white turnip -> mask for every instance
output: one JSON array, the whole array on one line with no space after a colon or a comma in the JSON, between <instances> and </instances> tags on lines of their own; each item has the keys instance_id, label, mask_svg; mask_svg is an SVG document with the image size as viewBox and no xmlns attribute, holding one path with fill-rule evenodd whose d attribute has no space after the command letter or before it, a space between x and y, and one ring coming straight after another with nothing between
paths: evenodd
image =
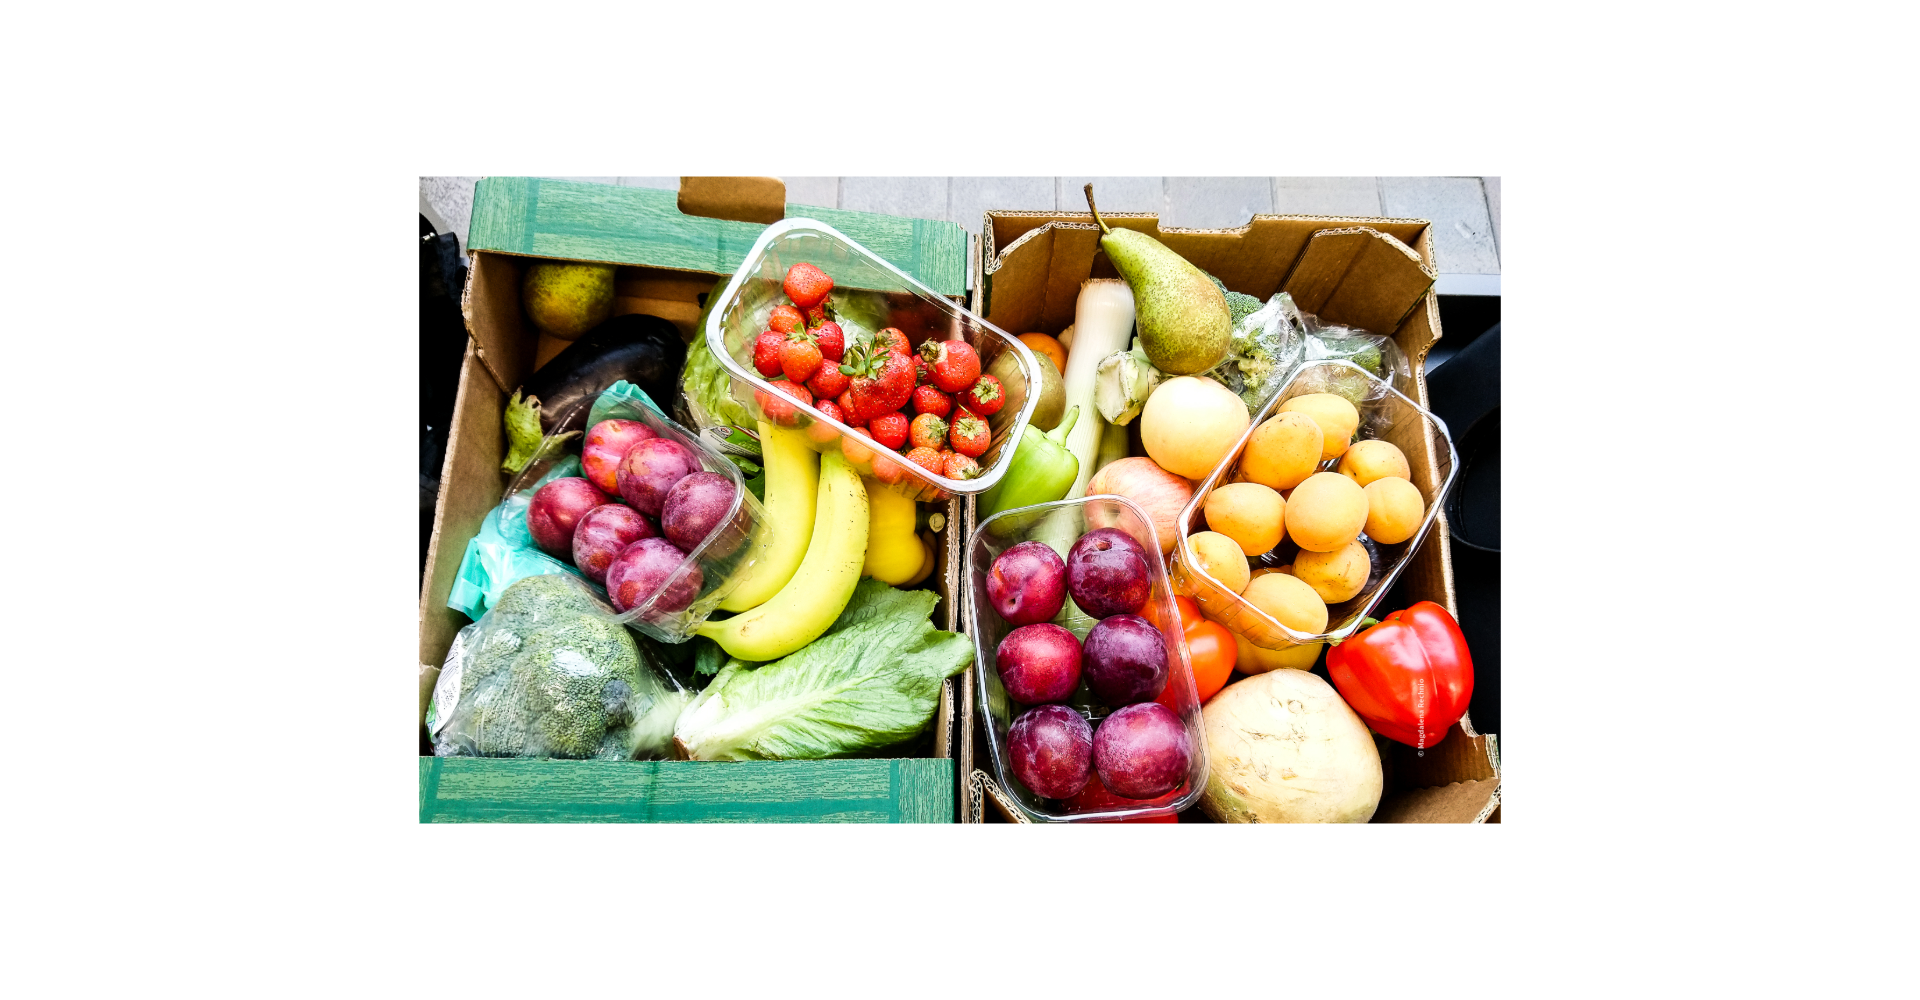
<instances>
[{"instance_id":1,"label":"white turnip","mask_svg":"<svg viewBox=\"0 0 1920 1000\"><path fill-rule=\"evenodd\" d=\"M1282 669L1260 674L1228 686L1203 706L1203 719L1209 755L1209 776L1199 805L1207 815L1219 822L1367 822L1377 809L1383 786L1383 773L1376 746L1365 724L1326 681L1307 671Z\"/></svg>"}]
</instances>

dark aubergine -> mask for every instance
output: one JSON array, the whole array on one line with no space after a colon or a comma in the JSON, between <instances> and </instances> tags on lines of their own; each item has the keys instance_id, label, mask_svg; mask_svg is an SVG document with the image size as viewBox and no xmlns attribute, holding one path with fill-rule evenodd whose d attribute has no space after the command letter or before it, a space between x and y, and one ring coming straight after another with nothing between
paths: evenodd
<instances>
[{"instance_id":1,"label":"dark aubergine","mask_svg":"<svg viewBox=\"0 0 1920 1000\"><path fill-rule=\"evenodd\" d=\"M641 313L612 317L582 336L530 376L522 388L523 395L539 398L543 434L575 430L584 432L592 399L612 384L622 379L642 389L663 409L669 406L678 390L687 348L675 324L662 318ZM563 421L577 407L570 420Z\"/></svg>"}]
</instances>

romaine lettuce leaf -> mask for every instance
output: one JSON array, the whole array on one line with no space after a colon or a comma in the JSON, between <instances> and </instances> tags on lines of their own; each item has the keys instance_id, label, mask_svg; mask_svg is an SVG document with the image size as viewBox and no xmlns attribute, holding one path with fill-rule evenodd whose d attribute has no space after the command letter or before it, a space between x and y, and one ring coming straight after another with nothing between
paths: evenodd
<instances>
[{"instance_id":1,"label":"romaine lettuce leaf","mask_svg":"<svg viewBox=\"0 0 1920 1000\"><path fill-rule=\"evenodd\" d=\"M677 751L694 760L817 759L845 756L897 744L919 736L935 713L942 681L962 671L974 657L968 638L933 628L928 618L938 597L928 591L902 591L870 578L861 581L846 610L819 639L785 658L756 667L732 658L681 715L674 732Z\"/></svg>"}]
</instances>

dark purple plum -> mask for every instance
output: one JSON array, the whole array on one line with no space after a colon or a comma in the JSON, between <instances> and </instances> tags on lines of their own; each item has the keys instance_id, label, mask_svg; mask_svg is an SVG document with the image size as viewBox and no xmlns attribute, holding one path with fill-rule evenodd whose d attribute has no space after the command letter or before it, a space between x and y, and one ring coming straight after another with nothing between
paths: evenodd
<instances>
[{"instance_id":1,"label":"dark purple plum","mask_svg":"<svg viewBox=\"0 0 1920 1000\"><path fill-rule=\"evenodd\" d=\"M1101 782L1109 791L1126 798L1142 800L1156 798L1178 788L1186 780L1192 756L1191 739L1184 725L1172 711L1154 701L1125 706L1103 720L1093 738L1093 759Z\"/></svg>"},{"instance_id":2,"label":"dark purple plum","mask_svg":"<svg viewBox=\"0 0 1920 1000\"><path fill-rule=\"evenodd\" d=\"M1030 705L1063 701L1071 695L1078 685L1082 670L1080 643L1069 630L1050 623L1036 623L1020 627L1007 634L996 650L996 668L1009 696L1016 702Z\"/></svg>"},{"instance_id":3,"label":"dark purple plum","mask_svg":"<svg viewBox=\"0 0 1920 1000\"><path fill-rule=\"evenodd\" d=\"M1140 615L1123 614L1109 617L1099 622L1088 632L1081 651L1083 672L1089 689L1100 704L1119 706L1156 699L1165 687L1169 670L1166 640L1160 629Z\"/></svg>"},{"instance_id":4,"label":"dark purple plum","mask_svg":"<svg viewBox=\"0 0 1920 1000\"><path fill-rule=\"evenodd\" d=\"M608 503L592 509L576 524L572 545L574 565L587 577L597 583L605 583L608 569L615 558L633 542L659 534L645 517L624 504Z\"/></svg>"},{"instance_id":5,"label":"dark purple plum","mask_svg":"<svg viewBox=\"0 0 1920 1000\"><path fill-rule=\"evenodd\" d=\"M987 589L991 606L1011 625L1020 626L1049 621L1059 613L1065 602L1065 563L1051 547L1040 541L1025 541L1011 547L994 560L987 578Z\"/></svg>"},{"instance_id":6,"label":"dark purple plum","mask_svg":"<svg viewBox=\"0 0 1920 1000\"><path fill-rule=\"evenodd\" d=\"M631 543L609 566L606 577L608 594L616 609L624 613L643 604L658 591L660 595L650 610L652 616L661 617L682 611L692 603L702 585L702 574L697 566L688 566L685 575L669 584L669 579L685 558L685 554L665 538L651 537Z\"/></svg>"},{"instance_id":7,"label":"dark purple plum","mask_svg":"<svg viewBox=\"0 0 1920 1000\"><path fill-rule=\"evenodd\" d=\"M1103 528L1085 533L1070 549L1066 562L1067 588L1074 601L1084 613L1093 618L1106 618L1114 615L1136 613L1145 605L1149 595L1150 581L1146 553L1139 543L1125 532L1115 528Z\"/></svg>"},{"instance_id":8,"label":"dark purple plum","mask_svg":"<svg viewBox=\"0 0 1920 1000\"><path fill-rule=\"evenodd\" d=\"M1032 708L1017 718L1008 730L1007 747L1010 767L1017 779L1037 796L1049 799L1066 799L1078 794L1092 776L1094 733L1088 721L1076 711L1063 705L1047 704Z\"/></svg>"},{"instance_id":9,"label":"dark purple plum","mask_svg":"<svg viewBox=\"0 0 1920 1000\"><path fill-rule=\"evenodd\" d=\"M549 482L534 493L527 511L527 526L536 545L547 553L564 559L571 557L573 536L577 523L594 508L608 503L610 498L583 477L563 477Z\"/></svg>"},{"instance_id":10,"label":"dark purple plum","mask_svg":"<svg viewBox=\"0 0 1920 1000\"><path fill-rule=\"evenodd\" d=\"M661 516L662 535L684 550L690 551L704 541L727 517L735 502L737 489L729 478L719 473L704 471L696 471L682 479L669 490L664 500ZM726 556L727 552L713 551L708 554L716 558Z\"/></svg>"},{"instance_id":11,"label":"dark purple plum","mask_svg":"<svg viewBox=\"0 0 1920 1000\"><path fill-rule=\"evenodd\" d=\"M617 466L615 478L620 495L631 505L642 513L656 517L661 515L667 493L680 481L701 468L696 455L684 445L666 438L656 437L641 441L631 446Z\"/></svg>"}]
</instances>

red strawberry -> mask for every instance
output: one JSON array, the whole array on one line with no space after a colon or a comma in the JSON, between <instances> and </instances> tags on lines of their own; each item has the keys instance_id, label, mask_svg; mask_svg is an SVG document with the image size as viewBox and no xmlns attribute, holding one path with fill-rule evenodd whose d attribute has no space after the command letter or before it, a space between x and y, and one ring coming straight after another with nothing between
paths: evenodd
<instances>
[{"instance_id":1,"label":"red strawberry","mask_svg":"<svg viewBox=\"0 0 1920 1000\"><path fill-rule=\"evenodd\" d=\"M805 383L822 367L823 357L820 349L807 332L796 331L789 334L781 349L781 367L787 378L796 383Z\"/></svg>"},{"instance_id":2,"label":"red strawberry","mask_svg":"<svg viewBox=\"0 0 1920 1000\"><path fill-rule=\"evenodd\" d=\"M837 364L843 360L845 343L843 330L837 322L827 321L810 331L825 361Z\"/></svg>"},{"instance_id":3,"label":"red strawberry","mask_svg":"<svg viewBox=\"0 0 1920 1000\"><path fill-rule=\"evenodd\" d=\"M841 370L852 378L849 390L856 405L849 412L866 421L902 409L910 399L913 389L911 364L906 356L888 350L857 346L849 350Z\"/></svg>"},{"instance_id":4,"label":"red strawberry","mask_svg":"<svg viewBox=\"0 0 1920 1000\"><path fill-rule=\"evenodd\" d=\"M812 264L802 262L790 268L783 282L783 290L796 307L805 310L819 305L827 296L833 287L833 280Z\"/></svg>"},{"instance_id":5,"label":"red strawberry","mask_svg":"<svg viewBox=\"0 0 1920 1000\"><path fill-rule=\"evenodd\" d=\"M922 413L912 419L909 428L909 438L914 446L938 449L944 446L948 431L947 422L938 415L930 413Z\"/></svg>"},{"instance_id":6,"label":"red strawberry","mask_svg":"<svg viewBox=\"0 0 1920 1000\"><path fill-rule=\"evenodd\" d=\"M808 387L818 399L833 399L845 392L850 382L849 377L841 372L838 365L829 359L820 365L819 369L807 383Z\"/></svg>"},{"instance_id":7,"label":"red strawberry","mask_svg":"<svg viewBox=\"0 0 1920 1000\"><path fill-rule=\"evenodd\" d=\"M782 346L785 342L785 335L769 330L761 334L756 340L754 350L754 366L759 373L768 377L776 377L782 374L780 355Z\"/></svg>"},{"instance_id":8,"label":"red strawberry","mask_svg":"<svg viewBox=\"0 0 1920 1000\"><path fill-rule=\"evenodd\" d=\"M898 449L906 442L910 425L904 414L897 412L891 412L872 419L869 423L869 430L873 439L890 449Z\"/></svg>"},{"instance_id":9,"label":"red strawberry","mask_svg":"<svg viewBox=\"0 0 1920 1000\"><path fill-rule=\"evenodd\" d=\"M813 404L823 415L840 422L845 423L845 414L841 407L831 399L820 399Z\"/></svg>"},{"instance_id":10,"label":"red strawberry","mask_svg":"<svg viewBox=\"0 0 1920 1000\"><path fill-rule=\"evenodd\" d=\"M888 327L877 332L874 336L875 343L884 345L888 349L904 355L912 356L913 351L906 335L899 329L892 327Z\"/></svg>"},{"instance_id":11,"label":"red strawberry","mask_svg":"<svg viewBox=\"0 0 1920 1000\"><path fill-rule=\"evenodd\" d=\"M979 457L989 446L990 433L987 423L980 417L962 408L952 423L950 429L950 439L954 451L969 457Z\"/></svg>"},{"instance_id":12,"label":"red strawberry","mask_svg":"<svg viewBox=\"0 0 1920 1000\"><path fill-rule=\"evenodd\" d=\"M943 457L943 475L950 479L965 480L976 478L981 474L981 468L973 457L955 452L944 452Z\"/></svg>"},{"instance_id":13,"label":"red strawberry","mask_svg":"<svg viewBox=\"0 0 1920 1000\"><path fill-rule=\"evenodd\" d=\"M978 381L981 375L980 360L973 348L963 340L940 340L923 343L918 354L928 362L934 385L943 391L957 393L966 391Z\"/></svg>"},{"instance_id":14,"label":"red strawberry","mask_svg":"<svg viewBox=\"0 0 1920 1000\"><path fill-rule=\"evenodd\" d=\"M783 304L775 307L769 318L769 327L775 332L784 334L789 333L803 324L804 320L799 310L790 305Z\"/></svg>"},{"instance_id":15,"label":"red strawberry","mask_svg":"<svg viewBox=\"0 0 1920 1000\"><path fill-rule=\"evenodd\" d=\"M932 385L931 371L924 358L916 354L914 358L916 385Z\"/></svg>"},{"instance_id":16,"label":"red strawberry","mask_svg":"<svg viewBox=\"0 0 1920 1000\"><path fill-rule=\"evenodd\" d=\"M787 399L781 397L780 393L809 405L814 401L811 394L804 386L780 379L771 383L777 393L756 390L755 399L769 421L782 426L794 426L797 422L797 408Z\"/></svg>"},{"instance_id":17,"label":"red strawberry","mask_svg":"<svg viewBox=\"0 0 1920 1000\"><path fill-rule=\"evenodd\" d=\"M943 475L943 462L940 452L934 449L926 447L915 447L906 454L906 459L936 475Z\"/></svg>"},{"instance_id":18,"label":"red strawberry","mask_svg":"<svg viewBox=\"0 0 1920 1000\"><path fill-rule=\"evenodd\" d=\"M948 396L931 385L919 385L914 389L911 399L916 414L930 414L944 418L951 412L952 402Z\"/></svg>"},{"instance_id":19,"label":"red strawberry","mask_svg":"<svg viewBox=\"0 0 1920 1000\"><path fill-rule=\"evenodd\" d=\"M804 311L807 328L813 328L822 325L828 320L828 305L825 301Z\"/></svg>"},{"instance_id":20,"label":"red strawberry","mask_svg":"<svg viewBox=\"0 0 1920 1000\"><path fill-rule=\"evenodd\" d=\"M982 416L990 416L999 411L1005 403L1005 393L999 380L991 374L984 374L967 392L969 399L965 406L973 412Z\"/></svg>"},{"instance_id":21,"label":"red strawberry","mask_svg":"<svg viewBox=\"0 0 1920 1000\"><path fill-rule=\"evenodd\" d=\"M866 427L866 420L859 416L852 389L850 387L838 396L835 401L840 407L844 415L841 421L850 427L861 428Z\"/></svg>"}]
</instances>

